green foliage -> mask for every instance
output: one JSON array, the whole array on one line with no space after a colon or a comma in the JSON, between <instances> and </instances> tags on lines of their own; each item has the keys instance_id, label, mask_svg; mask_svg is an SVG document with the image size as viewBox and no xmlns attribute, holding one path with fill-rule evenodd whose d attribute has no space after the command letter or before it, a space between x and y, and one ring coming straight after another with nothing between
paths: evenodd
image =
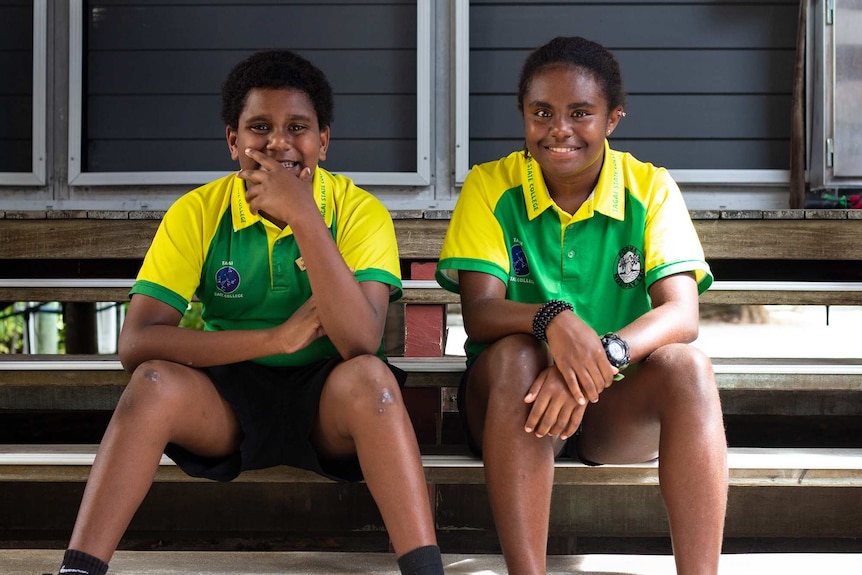
<instances>
[{"instance_id":1,"label":"green foliage","mask_svg":"<svg viewBox=\"0 0 862 575\"><path fill-rule=\"evenodd\" d=\"M180 327L198 330L203 330L204 326L204 323L201 316L202 310L202 304L199 302L192 302L187 309L180 323Z\"/></svg>"},{"instance_id":2,"label":"green foliage","mask_svg":"<svg viewBox=\"0 0 862 575\"><path fill-rule=\"evenodd\" d=\"M19 314L15 304L8 306L0 312L0 353L4 354L19 353L23 353L24 336L25 324L23 315Z\"/></svg>"}]
</instances>

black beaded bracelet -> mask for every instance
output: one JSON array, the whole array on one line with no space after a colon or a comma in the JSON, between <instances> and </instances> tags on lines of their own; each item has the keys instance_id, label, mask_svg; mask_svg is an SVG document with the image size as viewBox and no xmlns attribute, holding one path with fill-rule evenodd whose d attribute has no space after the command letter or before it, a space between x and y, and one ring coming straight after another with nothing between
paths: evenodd
<instances>
[{"instance_id":1,"label":"black beaded bracelet","mask_svg":"<svg viewBox=\"0 0 862 575\"><path fill-rule=\"evenodd\" d=\"M534 316L532 326L532 332L535 337L541 341L547 341L546 329L549 323L560 313L567 310L572 311L573 307L570 303L560 300L550 300L541 306Z\"/></svg>"}]
</instances>

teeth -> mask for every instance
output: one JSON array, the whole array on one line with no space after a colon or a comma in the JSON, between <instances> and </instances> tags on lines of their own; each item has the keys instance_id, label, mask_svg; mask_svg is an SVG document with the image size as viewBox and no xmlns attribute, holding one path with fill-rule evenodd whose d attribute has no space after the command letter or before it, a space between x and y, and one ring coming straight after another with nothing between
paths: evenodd
<instances>
[{"instance_id":1,"label":"teeth","mask_svg":"<svg viewBox=\"0 0 862 575\"><path fill-rule=\"evenodd\" d=\"M572 151L576 149L577 148L561 148L549 147L549 150L556 152L563 153Z\"/></svg>"},{"instance_id":2,"label":"teeth","mask_svg":"<svg viewBox=\"0 0 862 575\"><path fill-rule=\"evenodd\" d=\"M289 161L283 161L285 162L281 162L281 165L286 168L291 168L297 165L297 162Z\"/></svg>"}]
</instances>

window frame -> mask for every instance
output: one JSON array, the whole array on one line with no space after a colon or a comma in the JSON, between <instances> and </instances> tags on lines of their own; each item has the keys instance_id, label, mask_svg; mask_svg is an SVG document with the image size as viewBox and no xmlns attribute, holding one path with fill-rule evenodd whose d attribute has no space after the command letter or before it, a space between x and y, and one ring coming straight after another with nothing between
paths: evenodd
<instances>
[{"instance_id":1,"label":"window frame","mask_svg":"<svg viewBox=\"0 0 862 575\"><path fill-rule=\"evenodd\" d=\"M83 170L82 161L83 110L84 98L83 73L84 0L69 0L69 118L68 143L68 185L73 186L161 185L200 185L223 176L225 171L155 171L133 172L91 172ZM416 50L417 64L417 109L416 172L342 172L360 186L428 186L431 182L431 129L432 95L431 82L433 48L432 43L432 0L416 0L417 18Z\"/></svg>"},{"instance_id":2,"label":"window frame","mask_svg":"<svg viewBox=\"0 0 862 575\"><path fill-rule=\"evenodd\" d=\"M47 33L48 21L47 14L48 10L47 6L48 0L33 0L33 49L32 68L33 73L32 92L32 160L30 172L0 172L0 185L19 186L42 186L46 185L47 121Z\"/></svg>"}]
</instances>

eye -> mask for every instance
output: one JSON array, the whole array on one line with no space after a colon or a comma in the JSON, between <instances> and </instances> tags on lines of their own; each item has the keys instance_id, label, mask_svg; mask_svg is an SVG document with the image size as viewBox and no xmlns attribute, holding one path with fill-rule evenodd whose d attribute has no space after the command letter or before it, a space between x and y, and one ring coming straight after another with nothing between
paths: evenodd
<instances>
[{"instance_id":1,"label":"eye","mask_svg":"<svg viewBox=\"0 0 862 575\"><path fill-rule=\"evenodd\" d=\"M289 126L289 130L292 132L301 132L307 129L308 128L304 125L298 124L293 124Z\"/></svg>"},{"instance_id":2,"label":"eye","mask_svg":"<svg viewBox=\"0 0 862 575\"><path fill-rule=\"evenodd\" d=\"M577 118L584 118L588 116L589 115L587 111L581 110L577 110L572 113L572 117Z\"/></svg>"},{"instance_id":3,"label":"eye","mask_svg":"<svg viewBox=\"0 0 862 575\"><path fill-rule=\"evenodd\" d=\"M265 132L269 130L269 125L264 123L257 123L249 126L249 129L255 132Z\"/></svg>"},{"instance_id":4,"label":"eye","mask_svg":"<svg viewBox=\"0 0 862 575\"><path fill-rule=\"evenodd\" d=\"M541 118L550 118L551 114L548 110L544 109L540 109L536 110L535 115Z\"/></svg>"}]
</instances>

